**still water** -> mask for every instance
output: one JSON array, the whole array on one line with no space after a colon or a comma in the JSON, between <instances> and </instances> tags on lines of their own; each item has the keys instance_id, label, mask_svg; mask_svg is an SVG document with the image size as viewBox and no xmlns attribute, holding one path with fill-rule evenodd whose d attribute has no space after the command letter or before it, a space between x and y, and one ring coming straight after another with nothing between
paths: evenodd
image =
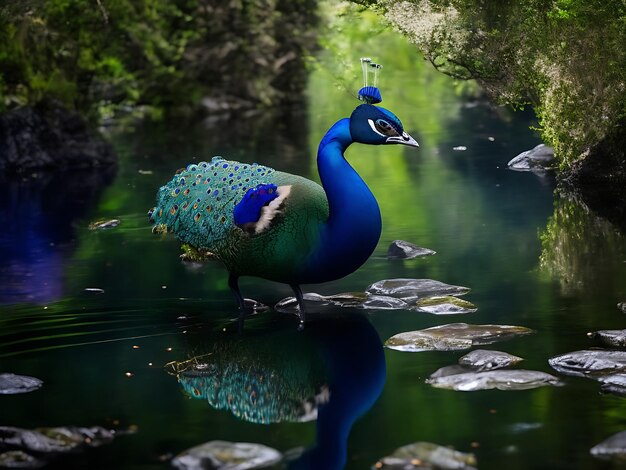
<instances>
[{"instance_id":1,"label":"still water","mask_svg":"<svg viewBox=\"0 0 626 470\"><path fill-rule=\"evenodd\" d=\"M599 392L598 383L580 378L564 378L565 386L522 391L457 392L432 388L423 381L439 367L456 363L462 352L406 353L384 349L382 343L395 333L455 322L509 324L533 328L537 333L492 346L524 358L523 368L553 373L546 360L553 355L592 346L587 331L624 328L624 317L615 304L626 299L626 241L618 230L571 200L554 196L554 178L506 170L507 160L538 143L531 114L499 108L469 96L459 85L431 70L405 39L365 16L340 18L319 32L324 47L312 62L305 107L258 114L237 121L161 126L124 127L109 133L121 160L116 172L54 174L3 181L0 193L0 371L36 376L46 382L41 390L27 394L0 397L0 425L20 426L93 425L136 429L136 433L119 437L111 444L58 462L59 468L167 469L170 456L209 440L257 442L285 452L298 448L306 449L297 468L306 468L305 460L317 461L311 468L335 468L366 469L396 448L417 441L428 441L476 454L479 468L542 469L613 468L590 457L589 448L626 427L626 400ZM384 64L382 80L383 105L402 118L406 130L420 142L420 149L352 146L346 156L365 179L380 203L384 226L380 244L371 259L355 273L336 282L304 288L324 294L364 290L370 283L387 278L428 278L472 288L465 298L478 306L478 312L465 315L437 316L407 311L364 311L336 308L299 333L296 318L269 311L249 320L243 333L236 332L236 305L228 289L226 273L218 264L193 267L181 264L176 240L152 235L146 214L158 189L178 167L216 155L248 162L256 161L317 180L314 155L325 130L359 104L352 96L359 86L358 69L341 65L370 54ZM209 401L197 384L180 382L164 365L210 353L226 372L222 397ZM290 294L288 287L249 277L240 284L245 295L271 306ZM323 392L329 386L331 399L319 412L318 419L299 422L288 405L299 397ZM268 407L257 411L228 406L250 390L237 373L252 368L258 372L258 392ZM437 251L435 256L407 261L391 261L385 257L388 245L399 238ZM87 229L92 220L119 218L120 226L102 232ZM276 378L278 389L265 389L264 374Z\"/></svg>"}]
</instances>

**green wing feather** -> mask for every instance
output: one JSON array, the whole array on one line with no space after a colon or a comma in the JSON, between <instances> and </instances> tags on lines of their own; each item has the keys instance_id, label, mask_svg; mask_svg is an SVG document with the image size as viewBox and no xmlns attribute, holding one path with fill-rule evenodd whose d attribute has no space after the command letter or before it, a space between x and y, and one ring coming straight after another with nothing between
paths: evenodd
<instances>
[{"instance_id":1,"label":"green wing feather","mask_svg":"<svg viewBox=\"0 0 626 470\"><path fill-rule=\"evenodd\" d=\"M299 176L281 172L265 166L225 160L215 156L211 161L189 165L158 191L157 206L153 209L151 217L156 226L155 232L172 232L184 243L200 251L208 251L217 256L234 275L254 275L282 282L296 282L299 275L298 269L318 241L320 226L328 219L328 202L323 188L317 184ZM288 196L280 210L280 215L273 220L268 228L257 234L249 234L234 224L234 207L243 197L248 189L261 184L274 184L279 188L277 194L281 195L281 186L290 186Z\"/></svg>"},{"instance_id":2,"label":"green wing feather","mask_svg":"<svg viewBox=\"0 0 626 470\"><path fill-rule=\"evenodd\" d=\"M276 172L271 168L255 164L248 164L225 160L220 157L215 157L209 162L202 162L190 165L159 190L157 201L152 217L157 225L165 226L169 232L174 233L181 241L197 248L211 249L218 242L228 237L234 226L233 215L234 208L249 188L254 187L261 182L271 182L271 175Z\"/></svg>"}]
</instances>

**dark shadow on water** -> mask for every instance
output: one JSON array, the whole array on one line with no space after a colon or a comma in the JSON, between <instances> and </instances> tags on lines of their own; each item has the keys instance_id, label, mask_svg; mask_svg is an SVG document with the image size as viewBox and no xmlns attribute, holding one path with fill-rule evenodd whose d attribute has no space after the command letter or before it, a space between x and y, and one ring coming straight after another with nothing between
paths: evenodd
<instances>
[{"instance_id":1,"label":"dark shadow on water","mask_svg":"<svg viewBox=\"0 0 626 470\"><path fill-rule=\"evenodd\" d=\"M96 170L45 172L27 176L0 175L0 272L0 303L34 302L43 303L57 300L63 296L63 283L64 267L74 248L74 222L86 214L98 200L104 188L112 182L115 175L115 166Z\"/></svg>"},{"instance_id":2,"label":"dark shadow on water","mask_svg":"<svg viewBox=\"0 0 626 470\"><path fill-rule=\"evenodd\" d=\"M192 397L205 400L214 408L227 410L240 419L255 423L299 422L317 420L316 443L292 461L289 468L298 470L311 469L339 470L345 466L347 459L347 441L354 422L368 411L377 400L385 383L386 369L382 343L376 331L365 316L358 314L336 314L310 321L302 332L297 331L290 320L280 320L260 329L248 328L241 334L234 334L219 338L202 330L188 331L188 344L191 360L171 364L183 389Z\"/></svg>"}]
</instances>

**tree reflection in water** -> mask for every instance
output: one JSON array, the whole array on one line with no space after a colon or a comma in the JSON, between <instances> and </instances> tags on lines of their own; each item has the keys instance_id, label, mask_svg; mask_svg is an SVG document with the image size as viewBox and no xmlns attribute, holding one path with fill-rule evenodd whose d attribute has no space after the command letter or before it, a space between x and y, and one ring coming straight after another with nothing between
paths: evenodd
<instances>
[{"instance_id":1,"label":"tree reflection in water","mask_svg":"<svg viewBox=\"0 0 626 470\"><path fill-rule=\"evenodd\" d=\"M574 198L563 195L555 200L553 214L549 220L545 231L541 234L542 250L540 261L542 269L552 276L559 280L562 294L568 296L593 293L597 295L604 293L608 296L612 296L626 284L626 280L623 275L623 265L626 260L626 239L620 229L607 220L596 215L588 209L586 205Z\"/></svg>"}]
</instances>

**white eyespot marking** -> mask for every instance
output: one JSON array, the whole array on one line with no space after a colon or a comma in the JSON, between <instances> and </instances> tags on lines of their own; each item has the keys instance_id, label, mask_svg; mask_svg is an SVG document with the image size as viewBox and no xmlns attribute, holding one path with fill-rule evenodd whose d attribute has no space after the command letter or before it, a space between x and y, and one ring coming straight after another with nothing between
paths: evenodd
<instances>
[{"instance_id":1,"label":"white eyespot marking","mask_svg":"<svg viewBox=\"0 0 626 470\"><path fill-rule=\"evenodd\" d=\"M368 118L368 123L371 129L377 134L383 137L387 137L386 135L382 133L377 130L373 120L369 119Z\"/></svg>"}]
</instances>

